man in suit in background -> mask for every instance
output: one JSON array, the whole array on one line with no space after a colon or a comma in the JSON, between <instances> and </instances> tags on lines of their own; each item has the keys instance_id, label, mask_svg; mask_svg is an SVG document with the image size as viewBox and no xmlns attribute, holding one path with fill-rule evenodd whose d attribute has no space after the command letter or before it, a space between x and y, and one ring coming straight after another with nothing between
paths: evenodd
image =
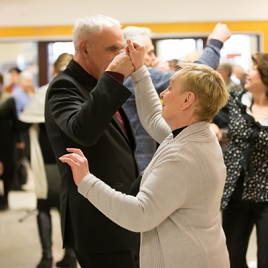
<instances>
[{"instance_id":1,"label":"man in suit in background","mask_svg":"<svg viewBox=\"0 0 268 268\"><path fill-rule=\"evenodd\" d=\"M130 57L125 53L119 54L124 45L123 33L119 22L111 18L100 15L95 15L91 17L82 18L77 20L73 32L73 39L75 50L74 58L69 64L64 72L56 77L50 84L46 95L45 114L45 120L48 134L57 159L66 152L66 148L80 148L89 161L91 170L111 187L124 193L129 193L130 186L138 175L138 169L134 154L135 148L135 141L129 121L121 106L132 93L123 84L124 77L128 77L134 70ZM77 187L73 180L71 170L69 166L58 161L58 165L62 180L61 185L61 217L63 237L63 244L74 249L79 263L82 268L98 267L135 268L137 263L135 254L139 243L139 234L128 231L113 223L89 202L77 192Z\"/></svg>"},{"instance_id":2,"label":"man in suit in background","mask_svg":"<svg viewBox=\"0 0 268 268\"><path fill-rule=\"evenodd\" d=\"M157 59L155 55L155 50L151 38L151 31L149 28L132 26L127 26L123 31L125 40L128 38L141 44L145 47L144 65L148 67L153 84L158 94L164 91L169 85L169 80L174 73L174 71L167 72L157 68ZM139 167L142 172L145 169L151 160L156 150L157 144L144 129L141 124L137 112L133 85L130 77L124 80L124 85L133 93L124 104L123 106L132 124L137 143L136 155ZM217 69L220 57L220 51L224 42L230 38L231 33L226 24L217 23L212 32L208 37L207 45L206 45L202 54L195 62L196 63L208 65L214 69Z\"/></svg>"}]
</instances>

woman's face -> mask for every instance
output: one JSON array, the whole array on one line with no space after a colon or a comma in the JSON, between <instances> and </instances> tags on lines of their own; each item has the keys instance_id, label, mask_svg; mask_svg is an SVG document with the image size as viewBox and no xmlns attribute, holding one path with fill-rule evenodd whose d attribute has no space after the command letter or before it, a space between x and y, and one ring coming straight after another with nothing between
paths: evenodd
<instances>
[{"instance_id":1,"label":"woman's face","mask_svg":"<svg viewBox=\"0 0 268 268\"><path fill-rule=\"evenodd\" d=\"M245 89L246 89L251 92L255 92L261 90L262 88L266 88L267 86L262 82L260 74L257 68L257 65L254 64L251 68L250 67L246 73Z\"/></svg>"}]
</instances>

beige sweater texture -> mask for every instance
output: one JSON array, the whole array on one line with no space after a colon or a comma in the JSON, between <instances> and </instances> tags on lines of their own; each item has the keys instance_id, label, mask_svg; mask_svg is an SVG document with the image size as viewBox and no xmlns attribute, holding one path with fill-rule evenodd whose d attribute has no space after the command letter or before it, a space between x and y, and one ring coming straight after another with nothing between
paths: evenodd
<instances>
[{"instance_id":1,"label":"beige sweater texture","mask_svg":"<svg viewBox=\"0 0 268 268\"><path fill-rule=\"evenodd\" d=\"M174 138L169 127L161 116L161 106L157 95L151 82L147 68L143 67L132 74L139 116L143 125L148 132L160 145L151 162L145 170L138 195L134 197L116 191L91 174L83 178L78 187L79 192L114 222L127 229L136 232L141 232L140 263L140 268L230 268L224 233L221 226L220 203L226 176L226 172L221 149L215 136L211 131L207 122L200 122L192 125L183 130L179 135Z\"/></svg>"}]
</instances>

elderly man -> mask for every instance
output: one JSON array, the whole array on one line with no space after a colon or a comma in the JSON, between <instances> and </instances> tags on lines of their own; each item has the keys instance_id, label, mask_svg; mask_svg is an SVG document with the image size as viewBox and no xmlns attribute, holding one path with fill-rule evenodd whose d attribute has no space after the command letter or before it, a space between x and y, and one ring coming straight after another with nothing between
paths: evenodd
<instances>
[{"instance_id":1,"label":"elderly man","mask_svg":"<svg viewBox=\"0 0 268 268\"><path fill-rule=\"evenodd\" d=\"M156 143L148 134L141 125L137 113L135 98L131 77L124 80L124 85L133 93L123 106L132 124L137 142L136 154L140 170L143 171L150 161L156 150ZM144 65L147 66L150 73L153 84L158 94L159 94L168 86L170 77L175 73L173 71L165 72L157 68L150 68L155 66L155 61L156 59L152 42L150 29L143 27L138 27L130 26L123 29L125 40L128 38L139 43L144 45L145 48ZM195 63L205 64L215 69L218 67L220 55L220 50L226 40L228 40L231 34L230 31L225 24L221 24L217 24L208 38L208 43L204 49L203 53Z\"/></svg>"},{"instance_id":2,"label":"elderly man","mask_svg":"<svg viewBox=\"0 0 268 268\"><path fill-rule=\"evenodd\" d=\"M221 226L220 203L226 176L226 172L221 149L215 135L210 129L210 122L220 108L226 104L229 95L221 76L211 68L203 65L195 64L186 65L172 76L169 87L160 95L163 100L161 108L158 96L152 84L148 70L143 64L143 57L144 47L128 41L128 48L136 71L132 75L140 119L145 128L160 144L152 160L144 172L139 191L135 197L123 194L111 188L95 176L89 173L87 160L79 149L67 149L70 154L63 155L60 160L67 163L71 166L78 191L108 217L121 226L129 230L141 232L140 268L172 268L176 267L185 268L193 267L220 268L229 268L230 266L224 233Z\"/></svg>"},{"instance_id":3,"label":"elderly man","mask_svg":"<svg viewBox=\"0 0 268 268\"><path fill-rule=\"evenodd\" d=\"M45 121L48 133L56 158L65 153L68 146L80 148L91 163L91 169L108 184L115 189L128 194L131 185L138 175L138 169L134 155L135 147L135 141L130 124L121 106L132 93L122 84L124 78L130 75L134 69L129 56L125 53L119 53L124 46L124 39L120 24L117 20L101 15L94 16L78 19L75 25L73 33L73 40L75 47L75 53L66 70L51 82L47 91L45 107ZM82 196L77 192L77 188L73 180L71 170L68 166L58 162L59 171L62 179L61 188L61 219L64 245L74 249L81 268L100 267L135 268L135 253L139 243L139 235L124 229L120 227L106 217Z\"/></svg>"}]
</instances>

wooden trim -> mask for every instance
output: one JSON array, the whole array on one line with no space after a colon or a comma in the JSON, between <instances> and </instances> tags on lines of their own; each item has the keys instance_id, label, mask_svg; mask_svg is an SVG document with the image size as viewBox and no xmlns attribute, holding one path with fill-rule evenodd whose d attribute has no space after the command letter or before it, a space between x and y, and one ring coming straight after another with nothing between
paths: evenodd
<instances>
[{"instance_id":1,"label":"wooden trim","mask_svg":"<svg viewBox=\"0 0 268 268\"><path fill-rule=\"evenodd\" d=\"M38 42L38 64L39 76L38 74L39 82L39 87L44 85L48 83L48 46L49 42Z\"/></svg>"}]
</instances>

